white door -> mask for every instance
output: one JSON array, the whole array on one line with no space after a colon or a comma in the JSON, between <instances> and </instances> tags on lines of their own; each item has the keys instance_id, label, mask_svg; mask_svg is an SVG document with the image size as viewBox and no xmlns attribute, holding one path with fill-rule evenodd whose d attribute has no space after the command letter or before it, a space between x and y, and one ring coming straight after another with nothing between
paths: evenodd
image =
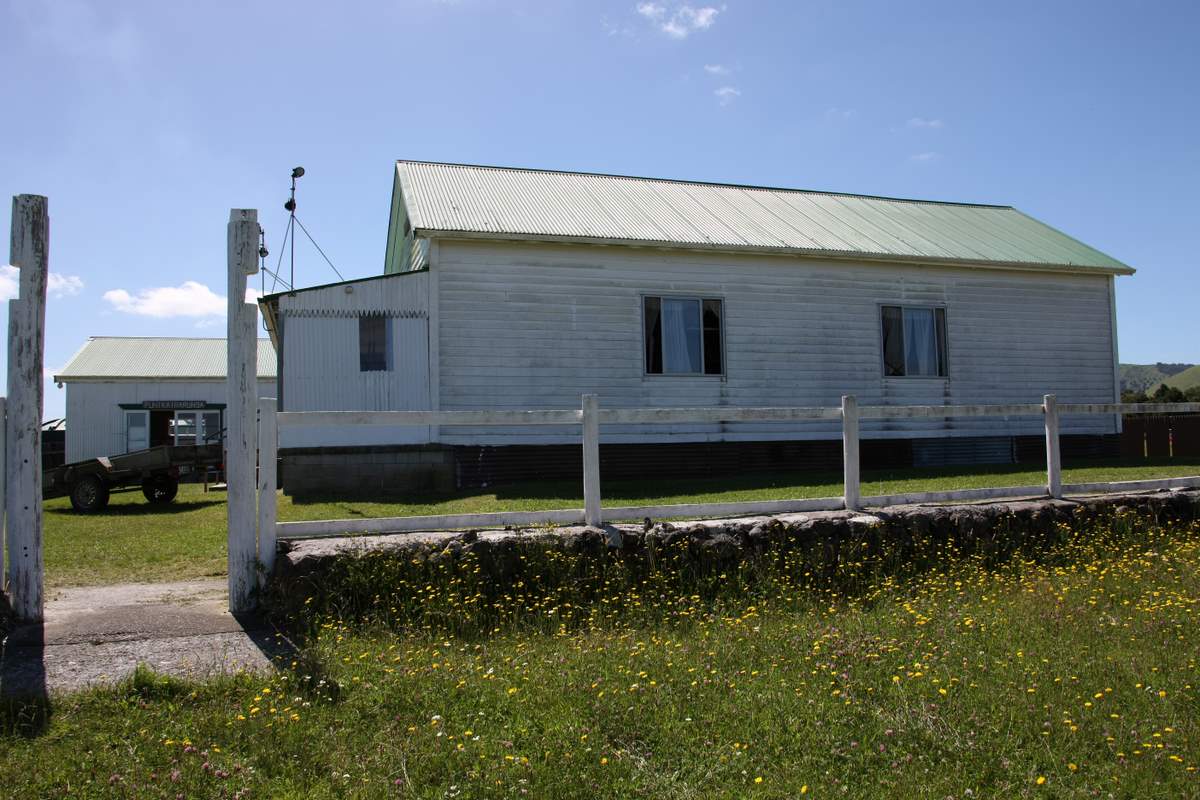
<instances>
[{"instance_id":1,"label":"white door","mask_svg":"<svg viewBox=\"0 0 1200 800\"><path fill-rule=\"evenodd\" d=\"M132 452L149 448L149 410L127 410L125 414L125 452Z\"/></svg>"}]
</instances>

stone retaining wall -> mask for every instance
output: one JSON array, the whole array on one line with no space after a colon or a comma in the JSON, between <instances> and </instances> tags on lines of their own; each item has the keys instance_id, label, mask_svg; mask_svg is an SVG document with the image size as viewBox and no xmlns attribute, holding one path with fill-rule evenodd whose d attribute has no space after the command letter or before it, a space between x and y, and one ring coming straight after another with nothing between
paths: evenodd
<instances>
[{"instance_id":1,"label":"stone retaining wall","mask_svg":"<svg viewBox=\"0 0 1200 800\"><path fill-rule=\"evenodd\" d=\"M833 552L864 538L922 536L963 545L1003 538L1014 541L1051 534L1056 526L1117 513L1130 513L1154 520L1200 521L1200 490L1175 490L1159 492L1100 496L1076 500L1039 500L939 506L900 506L861 512L837 511L687 522L667 522L606 526L602 529L579 527L544 529L409 533L282 542L273 583L276 592L321 590L321 575L340 559L375 553L454 559L470 553L479 558L483 570L499 579L513 578L520 554L536 547L599 555L617 547L626 558L649 558L666 547L685 542L698 561L724 564L790 544L823 544Z\"/></svg>"}]
</instances>

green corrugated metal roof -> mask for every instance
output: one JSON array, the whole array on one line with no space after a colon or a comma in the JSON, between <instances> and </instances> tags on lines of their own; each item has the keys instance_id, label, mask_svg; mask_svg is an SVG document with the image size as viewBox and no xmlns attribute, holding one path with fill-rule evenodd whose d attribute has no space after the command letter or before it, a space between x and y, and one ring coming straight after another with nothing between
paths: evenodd
<instances>
[{"instance_id":1,"label":"green corrugated metal roof","mask_svg":"<svg viewBox=\"0 0 1200 800\"><path fill-rule=\"evenodd\" d=\"M1125 264L1009 206L924 201L835 193L594 174L409 161L398 161L397 173L410 222L418 235L459 235L499 238L582 241L700 249L733 250L918 262L1092 270L1126 274L1134 271Z\"/></svg>"},{"instance_id":2,"label":"green corrugated metal roof","mask_svg":"<svg viewBox=\"0 0 1200 800\"><path fill-rule=\"evenodd\" d=\"M171 379L224 380L227 372L226 340L221 338L149 337L92 337L54 377L55 382L85 379ZM269 339L259 339L258 344L258 378L271 379L276 377L276 355Z\"/></svg>"}]
</instances>

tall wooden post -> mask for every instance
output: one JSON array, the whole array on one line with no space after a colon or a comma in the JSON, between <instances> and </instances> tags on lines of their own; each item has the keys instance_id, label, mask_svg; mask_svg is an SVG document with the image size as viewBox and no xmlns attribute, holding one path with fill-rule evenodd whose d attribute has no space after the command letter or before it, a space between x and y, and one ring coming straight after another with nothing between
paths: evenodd
<instances>
[{"instance_id":1,"label":"tall wooden post","mask_svg":"<svg viewBox=\"0 0 1200 800\"><path fill-rule=\"evenodd\" d=\"M599 459L598 395L585 393L582 397L582 429L583 475L585 525L598 528L602 523Z\"/></svg>"},{"instance_id":2,"label":"tall wooden post","mask_svg":"<svg viewBox=\"0 0 1200 800\"><path fill-rule=\"evenodd\" d=\"M861 503L859 440L859 418L856 397L852 395L844 395L842 401L843 447L844 505L847 510L857 510Z\"/></svg>"},{"instance_id":3,"label":"tall wooden post","mask_svg":"<svg viewBox=\"0 0 1200 800\"><path fill-rule=\"evenodd\" d=\"M264 570L263 581L272 573L276 554L277 488L277 456L278 440L275 398L260 398L258 404L258 558Z\"/></svg>"},{"instance_id":4,"label":"tall wooden post","mask_svg":"<svg viewBox=\"0 0 1200 800\"><path fill-rule=\"evenodd\" d=\"M5 479L6 533L8 548L7 578L10 602L17 619L39 622L43 617L43 546L41 420L43 407L43 362L49 226L47 197L34 195L17 195L13 200L10 254L10 263L19 269L19 297L9 302Z\"/></svg>"},{"instance_id":5,"label":"tall wooden post","mask_svg":"<svg viewBox=\"0 0 1200 800\"><path fill-rule=\"evenodd\" d=\"M1047 477L1047 494L1053 498L1062 498L1061 459L1059 433L1059 417L1056 404L1056 396L1048 393L1044 398L1045 435L1046 447Z\"/></svg>"},{"instance_id":6,"label":"tall wooden post","mask_svg":"<svg viewBox=\"0 0 1200 800\"><path fill-rule=\"evenodd\" d=\"M257 305L244 302L248 276L258 271L257 253L259 234L256 209L232 209L227 231L228 294L226 458L228 537L228 570L229 610L236 613L251 610L253 606L257 563L255 480L257 380Z\"/></svg>"},{"instance_id":7,"label":"tall wooden post","mask_svg":"<svg viewBox=\"0 0 1200 800\"><path fill-rule=\"evenodd\" d=\"M5 530L7 474L6 430L7 426L7 399L0 396L0 594L2 594L6 583L5 560L5 552L6 534Z\"/></svg>"}]
</instances>

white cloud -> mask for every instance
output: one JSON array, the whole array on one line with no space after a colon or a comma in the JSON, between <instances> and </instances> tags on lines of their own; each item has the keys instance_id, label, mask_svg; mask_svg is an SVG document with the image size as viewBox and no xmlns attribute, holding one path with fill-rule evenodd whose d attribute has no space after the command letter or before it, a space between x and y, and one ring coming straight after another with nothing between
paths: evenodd
<instances>
[{"instance_id":1,"label":"white cloud","mask_svg":"<svg viewBox=\"0 0 1200 800\"><path fill-rule=\"evenodd\" d=\"M943 128L943 121L940 119L929 119L918 117L914 117L907 120L906 127L913 128L938 129Z\"/></svg>"},{"instance_id":2,"label":"white cloud","mask_svg":"<svg viewBox=\"0 0 1200 800\"><path fill-rule=\"evenodd\" d=\"M78 295L84 287L84 282L79 276L62 274L51 272L48 275L47 289L51 297L58 298L67 296Z\"/></svg>"},{"instance_id":3,"label":"white cloud","mask_svg":"<svg viewBox=\"0 0 1200 800\"><path fill-rule=\"evenodd\" d=\"M741 96L741 92L737 88L730 86L723 86L713 91L719 100L721 105L727 105L735 100L736 98Z\"/></svg>"},{"instance_id":4,"label":"white cloud","mask_svg":"<svg viewBox=\"0 0 1200 800\"><path fill-rule=\"evenodd\" d=\"M198 318L225 316L227 308L227 300L225 296L218 295L205 285L195 281L186 281L177 287L159 287L144 289L132 295L124 289L115 289L105 292L103 297L114 309L123 313L159 318L191 317ZM256 290L247 288L245 301L255 302L260 293Z\"/></svg>"},{"instance_id":5,"label":"white cloud","mask_svg":"<svg viewBox=\"0 0 1200 800\"><path fill-rule=\"evenodd\" d=\"M836 107L832 107L826 110L825 115L826 119L831 121L844 120L848 120L856 115L856 111L852 109L847 109Z\"/></svg>"},{"instance_id":6,"label":"white cloud","mask_svg":"<svg viewBox=\"0 0 1200 800\"><path fill-rule=\"evenodd\" d=\"M675 5L670 8L661 2L639 2L636 7L636 12L657 26L660 31L673 38L684 39L693 32L705 30L712 27L718 14L723 10L712 6L694 7L688 4Z\"/></svg>"},{"instance_id":7,"label":"white cloud","mask_svg":"<svg viewBox=\"0 0 1200 800\"><path fill-rule=\"evenodd\" d=\"M47 288L50 298L56 298L79 294L84 286L83 280L78 276L49 272L47 280ZM15 299L19 293L19 271L14 265L7 264L0 266L0 300Z\"/></svg>"},{"instance_id":8,"label":"white cloud","mask_svg":"<svg viewBox=\"0 0 1200 800\"><path fill-rule=\"evenodd\" d=\"M666 15L666 10L662 5L651 2L641 2L636 7L637 12L648 19L654 20L658 20L662 18Z\"/></svg>"},{"instance_id":9,"label":"white cloud","mask_svg":"<svg viewBox=\"0 0 1200 800\"><path fill-rule=\"evenodd\" d=\"M14 299L18 296L19 290L19 272L15 266L8 264L0 266L0 300L5 300Z\"/></svg>"},{"instance_id":10,"label":"white cloud","mask_svg":"<svg viewBox=\"0 0 1200 800\"><path fill-rule=\"evenodd\" d=\"M730 74L730 70L727 66L720 64L707 64L703 66L706 73L717 76L722 76Z\"/></svg>"},{"instance_id":11,"label":"white cloud","mask_svg":"<svg viewBox=\"0 0 1200 800\"><path fill-rule=\"evenodd\" d=\"M926 163L938 160L941 157L939 153L930 151L914 154L909 157L909 160L913 162Z\"/></svg>"}]
</instances>

